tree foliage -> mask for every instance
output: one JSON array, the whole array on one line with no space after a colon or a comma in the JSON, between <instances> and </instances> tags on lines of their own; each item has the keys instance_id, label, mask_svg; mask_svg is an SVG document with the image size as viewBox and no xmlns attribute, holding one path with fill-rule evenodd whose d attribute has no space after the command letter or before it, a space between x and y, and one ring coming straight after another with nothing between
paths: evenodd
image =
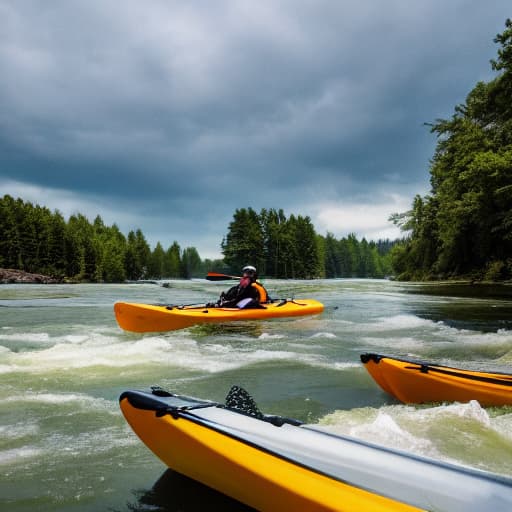
<instances>
[{"instance_id":1,"label":"tree foliage","mask_svg":"<svg viewBox=\"0 0 512 512\"><path fill-rule=\"evenodd\" d=\"M106 226L99 215L91 222L81 214L72 215L67 223L59 211L52 212L47 208L5 195L0 201L0 267L13 268L83 282L121 282L127 280L203 277L206 271L215 265L222 266L222 262L210 261L202 262L195 248L189 247L182 251L176 241L165 251L159 241L152 251L141 230L130 231L126 238L116 225Z\"/></svg>"},{"instance_id":2,"label":"tree foliage","mask_svg":"<svg viewBox=\"0 0 512 512\"><path fill-rule=\"evenodd\" d=\"M79 282L118 282L132 280L203 277L210 270L233 274L239 273L242 267L248 264L256 265L260 274L268 277L300 279L350 277L383 277L389 274L389 251L393 245L390 241L376 242L358 241L354 235L338 240L330 233L325 237L316 233L310 218L299 215L286 216L282 210L262 210L259 214L250 208L236 210L222 245L224 260L202 260L196 248L188 247L182 250L176 241L166 250L159 241L152 251L141 230L130 231L126 237L115 224L108 227L98 215L92 223L82 214L72 215L67 222L60 213L6 195L0 199L0 266L56 276Z\"/></svg>"},{"instance_id":3,"label":"tree foliage","mask_svg":"<svg viewBox=\"0 0 512 512\"><path fill-rule=\"evenodd\" d=\"M380 278L390 274L389 252L393 244L388 241L368 242L364 239L359 242L353 234L339 240L329 233L325 237L316 233L309 217L291 215L288 219L282 210L263 209L258 215L253 209L237 209L228 228L228 233L221 244L229 272L236 273L245 265L252 264L258 268L259 274L268 277L306 279L318 278L367 277Z\"/></svg>"},{"instance_id":4,"label":"tree foliage","mask_svg":"<svg viewBox=\"0 0 512 512\"><path fill-rule=\"evenodd\" d=\"M468 276L475 278L512 279L512 21L507 19L505 31L493 40L501 45L497 59L491 61L492 69L499 73L489 83L479 82L468 95L464 104L457 106L451 119L440 119L431 125L431 131L437 135L438 141L431 165L431 192L425 197L416 196L410 211L392 216L392 220L409 234L401 247L395 247L392 257L393 269L404 279L426 279Z\"/></svg>"}]
</instances>

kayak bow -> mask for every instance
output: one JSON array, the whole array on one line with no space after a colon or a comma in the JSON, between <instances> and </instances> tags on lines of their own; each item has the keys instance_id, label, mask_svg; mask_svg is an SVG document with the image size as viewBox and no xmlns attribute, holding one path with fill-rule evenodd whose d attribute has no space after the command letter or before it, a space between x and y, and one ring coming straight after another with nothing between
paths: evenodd
<instances>
[{"instance_id":1,"label":"kayak bow","mask_svg":"<svg viewBox=\"0 0 512 512\"><path fill-rule=\"evenodd\" d=\"M461 467L381 447L359 440L322 431L321 427L304 425L295 420L244 411L218 403L169 393L159 388L153 388L153 392L125 391L120 397L120 406L126 419L139 438L170 468L259 510L342 511L370 510L374 512L394 511L409 512L424 510L470 512L488 510L505 512L512 509L512 479Z\"/></svg>"},{"instance_id":2,"label":"kayak bow","mask_svg":"<svg viewBox=\"0 0 512 512\"><path fill-rule=\"evenodd\" d=\"M467 370L408 359L403 359L371 353L361 354L361 360L372 377L382 389L404 403L417 403L450 401L467 402L471 400L477 400L483 406L512 405L512 374L502 373L492 373Z\"/></svg>"}]
</instances>

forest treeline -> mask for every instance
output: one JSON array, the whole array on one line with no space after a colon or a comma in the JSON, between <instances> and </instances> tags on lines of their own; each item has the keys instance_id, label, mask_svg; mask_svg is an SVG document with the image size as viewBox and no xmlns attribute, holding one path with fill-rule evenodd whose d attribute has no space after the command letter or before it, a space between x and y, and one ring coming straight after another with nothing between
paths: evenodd
<instances>
[{"instance_id":1,"label":"forest treeline","mask_svg":"<svg viewBox=\"0 0 512 512\"><path fill-rule=\"evenodd\" d=\"M491 69L498 74L489 82L478 82L468 95L464 104L458 105L451 119L440 119L430 125L438 140L430 169L431 191L426 197L415 196L410 212L392 215L391 219L408 234L407 239L392 249L392 264L398 278L419 280L464 277L479 280L512 280L512 21L507 19L503 33L496 36L493 42L501 44L496 60L491 60Z\"/></svg>"},{"instance_id":2,"label":"forest treeline","mask_svg":"<svg viewBox=\"0 0 512 512\"><path fill-rule=\"evenodd\" d=\"M228 232L221 245L225 264L233 270L239 269L248 262L254 262L262 275L280 278L293 278L306 279L319 278L364 277L383 278L391 273L389 254L394 242L387 240L369 243L364 237L360 242L354 234L338 240L330 232L325 236L317 234L309 216L291 215L287 218L282 209L262 209L259 213L251 208L236 209L232 221L228 227Z\"/></svg>"},{"instance_id":3,"label":"forest treeline","mask_svg":"<svg viewBox=\"0 0 512 512\"><path fill-rule=\"evenodd\" d=\"M208 260L202 262L196 249L192 247L182 249L175 241L166 251L159 242L152 250L141 230L130 231L126 237L116 225L106 226L99 215L91 222L82 214L73 215L66 221L59 211L52 212L47 208L5 195L0 201L0 267L17 269L35 273L40 273L81 282L116 282L164 277L185 278L197 275L212 263Z\"/></svg>"},{"instance_id":4,"label":"forest treeline","mask_svg":"<svg viewBox=\"0 0 512 512\"><path fill-rule=\"evenodd\" d=\"M259 214L250 208L237 210L221 245L224 258L218 260L202 259L195 247L181 248L177 241L165 249L159 241L152 250L140 228L125 236L116 225L107 226L98 214L92 223L82 214L73 215L66 221L60 212L6 195L0 199L0 267L11 268L54 276L79 282L119 282L127 280L203 277L211 270L235 274L245 265L249 263L257 266L261 276L281 278L356 277L383 277L390 273L389 252L393 244L388 241L376 242L358 241L354 235L338 240L331 233L324 237L316 233L309 217L295 216L286 217L282 210L262 210Z\"/></svg>"}]
</instances>

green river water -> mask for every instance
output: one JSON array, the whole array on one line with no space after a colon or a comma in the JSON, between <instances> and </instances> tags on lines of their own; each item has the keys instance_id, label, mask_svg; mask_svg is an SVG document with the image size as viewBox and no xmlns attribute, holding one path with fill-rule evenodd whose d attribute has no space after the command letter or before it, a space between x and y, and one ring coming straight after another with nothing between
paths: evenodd
<instances>
[{"instance_id":1,"label":"green river water","mask_svg":"<svg viewBox=\"0 0 512 512\"><path fill-rule=\"evenodd\" d=\"M360 353L373 352L418 358L454 366L512 372L512 299L507 288L405 284L381 280L265 281L265 285L273 297L317 298L327 306L324 313L314 317L196 327L180 331L143 335L123 332L117 325L113 313L114 301L180 304L214 300L229 284L195 280L169 282L168 288L152 284L94 285L0 285L0 510L17 511L246 510L244 506L168 470L134 435L120 413L117 398L123 390L158 385L175 392L221 401L234 383L247 389L264 412L287 415L309 423L320 423L333 431L443 460L512 476L512 407L481 408L478 403L404 406L378 388L359 361Z\"/></svg>"}]
</instances>

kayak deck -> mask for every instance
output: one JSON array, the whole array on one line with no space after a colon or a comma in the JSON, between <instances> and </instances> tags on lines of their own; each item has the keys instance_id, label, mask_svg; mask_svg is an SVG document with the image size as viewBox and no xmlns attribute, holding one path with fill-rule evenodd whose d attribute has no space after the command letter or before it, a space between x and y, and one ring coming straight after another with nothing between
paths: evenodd
<instances>
[{"instance_id":1,"label":"kayak deck","mask_svg":"<svg viewBox=\"0 0 512 512\"><path fill-rule=\"evenodd\" d=\"M205 307L205 305L189 306L156 305L121 302L114 303L114 310L117 322L122 329L134 332L160 332L181 329L203 323L214 323L250 320L259 320L300 316L317 314L322 312L324 308L323 304L313 299L295 299L269 303L260 308L249 308L245 309L233 308Z\"/></svg>"},{"instance_id":2,"label":"kayak deck","mask_svg":"<svg viewBox=\"0 0 512 512\"><path fill-rule=\"evenodd\" d=\"M341 511L370 510L375 512L424 510L474 512L482 510L512 510L512 480L381 447L346 436L335 435L293 420L276 416L255 416L218 403L172 394L158 388L151 393L140 391L125 391L119 398L122 412L136 434L167 466L259 510L337 510Z\"/></svg>"},{"instance_id":3,"label":"kayak deck","mask_svg":"<svg viewBox=\"0 0 512 512\"><path fill-rule=\"evenodd\" d=\"M512 405L512 374L502 373L495 373L467 370L408 359L404 359L370 353L361 355L361 360L369 373L382 389L404 403L418 403L450 401L467 402L471 400L477 400L482 406L489 406Z\"/></svg>"}]
</instances>

